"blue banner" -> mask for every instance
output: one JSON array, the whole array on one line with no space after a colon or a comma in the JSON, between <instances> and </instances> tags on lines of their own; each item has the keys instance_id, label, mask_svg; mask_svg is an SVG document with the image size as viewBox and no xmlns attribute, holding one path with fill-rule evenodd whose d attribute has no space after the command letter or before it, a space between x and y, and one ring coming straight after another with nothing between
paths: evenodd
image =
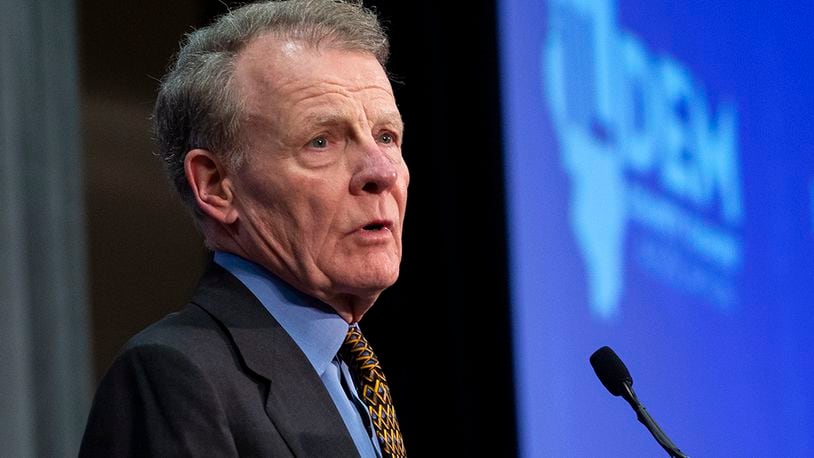
<instances>
[{"instance_id":1,"label":"blue banner","mask_svg":"<svg viewBox=\"0 0 814 458\"><path fill-rule=\"evenodd\" d=\"M561 0L539 1L502 0L499 21L514 340L520 443L522 456L658 456L661 450L622 399L612 397L598 382L587 359L601 345L612 346L630 368L640 398L670 437L690 456L814 456L814 362L810 349L814 343L814 41L814 2Z\"/></svg>"}]
</instances>

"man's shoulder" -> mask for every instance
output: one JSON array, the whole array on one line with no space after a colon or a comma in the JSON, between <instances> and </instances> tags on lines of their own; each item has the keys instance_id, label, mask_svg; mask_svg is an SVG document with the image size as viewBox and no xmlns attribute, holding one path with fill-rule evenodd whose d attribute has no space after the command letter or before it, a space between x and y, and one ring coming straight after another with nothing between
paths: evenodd
<instances>
[{"instance_id":1,"label":"man's shoulder","mask_svg":"<svg viewBox=\"0 0 814 458\"><path fill-rule=\"evenodd\" d=\"M223 333L217 321L209 314L194 303L189 303L180 310L169 314L145 328L130 339L122 349L122 353L136 348L150 346L160 346L174 348L181 350L193 350L201 345L211 341L223 340Z\"/></svg>"},{"instance_id":2,"label":"man's shoulder","mask_svg":"<svg viewBox=\"0 0 814 458\"><path fill-rule=\"evenodd\" d=\"M153 401L172 408L198 402L189 398L189 392L207 393L221 408L231 411L231 407L220 403L227 399L238 400L233 407L239 410L238 405L247 406L246 398L254 399L250 393L256 393L258 380L247 366L241 353L220 323L199 306L191 302L179 311L168 315L138 333L125 344L114 359L100 382L96 397L101 405L129 405L126 398L134 397L136 403L147 403L147 398L159 397ZM140 407L132 406L133 411L139 411Z\"/></svg>"},{"instance_id":3,"label":"man's shoulder","mask_svg":"<svg viewBox=\"0 0 814 458\"><path fill-rule=\"evenodd\" d=\"M219 307L211 304L220 302L234 305L236 309L230 310L231 314L244 309L247 299L240 295L241 285L219 266L211 264L200 281L193 296L187 304L179 310L169 314L145 328L134 336L120 349L119 356L134 352L154 351L158 350L173 351L186 355L192 355L201 353L213 355L225 352L231 353L231 339L225 326L221 321L224 317L212 312ZM204 302L210 305L203 306Z\"/></svg>"}]
</instances>

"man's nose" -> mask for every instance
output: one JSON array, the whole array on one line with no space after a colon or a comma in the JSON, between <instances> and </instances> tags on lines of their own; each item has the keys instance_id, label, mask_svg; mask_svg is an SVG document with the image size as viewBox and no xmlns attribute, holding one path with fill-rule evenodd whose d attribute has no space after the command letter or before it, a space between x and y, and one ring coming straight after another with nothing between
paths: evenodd
<instances>
[{"instance_id":1,"label":"man's nose","mask_svg":"<svg viewBox=\"0 0 814 458\"><path fill-rule=\"evenodd\" d=\"M378 145L365 146L364 154L351 180L351 192L354 194L370 193L375 194L381 193L393 187L398 178L398 169L393 159L379 149Z\"/></svg>"}]
</instances>

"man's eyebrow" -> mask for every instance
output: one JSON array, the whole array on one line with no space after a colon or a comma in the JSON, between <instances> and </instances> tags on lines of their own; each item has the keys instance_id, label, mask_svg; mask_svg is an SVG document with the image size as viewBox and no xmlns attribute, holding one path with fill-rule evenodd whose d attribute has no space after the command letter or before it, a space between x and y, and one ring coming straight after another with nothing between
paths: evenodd
<instances>
[{"instance_id":1,"label":"man's eyebrow","mask_svg":"<svg viewBox=\"0 0 814 458\"><path fill-rule=\"evenodd\" d=\"M404 124L401 116L398 111L387 111L385 112L381 112L377 114L378 121L377 124L381 124L388 125L392 126L399 130L404 131Z\"/></svg>"},{"instance_id":2,"label":"man's eyebrow","mask_svg":"<svg viewBox=\"0 0 814 458\"><path fill-rule=\"evenodd\" d=\"M305 116L303 120L308 126L322 127L342 125L347 123L347 116L340 112L322 112L318 113L312 113ZM400 130L404 130L404 124L401 116L398 111L387 111L373 114L376 120L375 125L385 125L392 126Z\"/></svg>"},{"instance_id":3,"label":"man's eyebrow","mask_svg":"<svg viewBox=\"0 0 814 458\"><path fill-rule=\"evenodd\" d=\"M384 118L385 122L381 123L385 126L395 134L398 139L397 143L400 147L402 145L405 131L405 125L402 117L399 111L395 111L393 112L389 112Z\"/></svg>"},{"instance_id":4,"label":"man's eyebrow","mask_svg":"<svg viewBox=\"0 0 814 458\"><path fill-rule=\"evenodd\" d=\"M341 113L335 112L322 112L318 113L312 113L305 116L303 120L307 125L314 126L332 126L341 124L345 122L344 117Z\"/></svg>"}]
</instances>

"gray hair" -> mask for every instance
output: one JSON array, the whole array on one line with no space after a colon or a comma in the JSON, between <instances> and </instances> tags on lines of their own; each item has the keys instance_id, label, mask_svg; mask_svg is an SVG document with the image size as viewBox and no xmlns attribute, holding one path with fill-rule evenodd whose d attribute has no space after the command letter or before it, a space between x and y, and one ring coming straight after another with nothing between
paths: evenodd
<instances>
[{"instance_id":1,"label":"gray hair","mask_svg":"<svg viewBox=\"0 0 814 458\"><path fill-rule=\"evenodd\" d=\"M255 38L271 33L283 39L294 39L314 47L324 43L334 48L367 52L375 56L384 68L389 55L388 39L374 12L363 7L360 1L346 0L289 0L285 1L269 1L245 5L220 17L212 24L187 35L170 69L161 82L153 116L154 135L168 174L184 202L193 211L196 221L203 216L197 206L184 172L184 159L188 151L197 148L207 149L222 158L227 167L236 170L243 164L246 154L240 140L242 101L232 82L237 54Z\"/></svg>"}]
</instances>

